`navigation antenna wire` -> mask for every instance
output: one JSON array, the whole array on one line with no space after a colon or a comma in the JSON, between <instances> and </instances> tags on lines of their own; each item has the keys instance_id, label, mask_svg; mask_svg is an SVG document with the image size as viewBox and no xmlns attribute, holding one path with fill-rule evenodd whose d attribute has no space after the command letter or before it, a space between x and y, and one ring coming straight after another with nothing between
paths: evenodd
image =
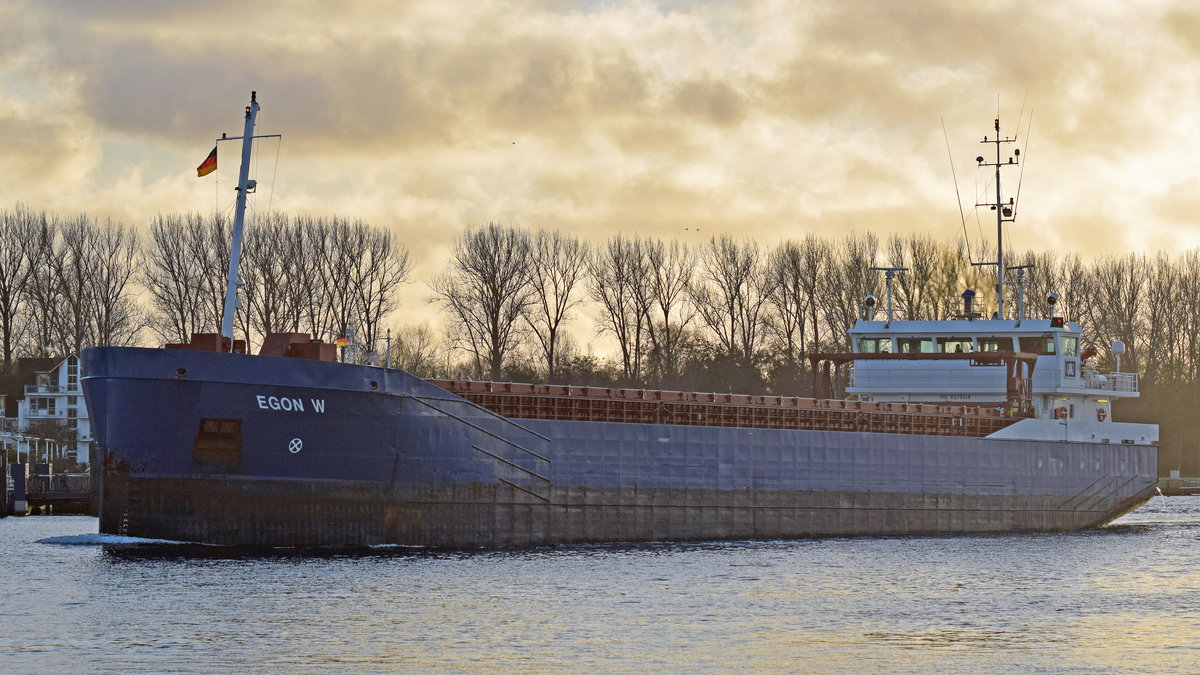
<instances>
[{"instance_id":1,"label":"navigation antenna wire","mask_svg":"<svg viewBox=\"0 0 1200 675\"><path fill-rule=\"evenodd\" d=\"M251 170L251 174L257 185L257 173L260 163L259 158L261 150L261 143L255 143L253 146L254 155L252 159ZM251 212L256 219L258 214L257 207L257 186L255 190L247 195L247 207ZM256 130L262 127L261 121L261 117L256 119L255 126ZM253 195L253 199L249 198Z\"/></svg>"},{"instance_id":2,"label":"navigation antenna wire","mask_svg":"<svg viewBox=\"0 0 1200 675\"><path fill-rule=\"evenodd\" d=\"M948 139L948 134L945 127L944 118L940 118L942 126L952 173L952 176L956 192L956 200L958 205L964 236L964 241L966 245L969 259L973 262L965 222L965 214L961 202L961 197L959 188L957 184L957 178L953 162L953 158Z\"/></svg>"},{"instance_id":3,"label":"navigation antenna wire","mask_svg":"<svg viewBox=\"0 0 1200 675\"><path fill-rule=\"evenodd\" d=\"M1014 200L1013 208L1014 218L1019 204L1020 191L1023 178L1023 174L1025 163L1023 160L1018 179L1018 186ZM1030 118L1026 128L1025 155L1027 161L1031 134L1032 118L1033 112L1031 108Z\"/></svg>"},{"instance_id":4,"label":"navigation antenna wire","mask_svg":"<svg viewBox=\"0 0 1200 675\"><path fill-rule=\"evenodd\" d=\"M268 205L267 213L271 213L271 207L273 203L274 192L281 146L282 140L280 137L277 141L277 150L271 183L271 190Z\"/></svg>"},{"instance_id":5,"label":"navigation antenna wire","mask_svg":"<svg viewBox=\"0 0 1200 675\"><path fill-rule=\"evenodd\" d=\"M1014 133L1014 138L1020 137L1020 124L1023 117L1023 113L1027 100L1028 90L1026 90L1018 116L1018 120L1016 129Z\"/></svg>"},{"instance_id":6,"label":"navigation antenna wire","mask_svg":"<svg viewBox=\"0 0 1200 675\"><path fill-rule=\"evenodd\" d=\"M976 219L977 229L981 243L981 245L985 245L986 241L985 237L982 232L982 227L979 215L979 207L974 208L974 212ZM982 193L978 185L978 176L976 176L976 180L975 201L978 206ZM989 178L983 189L986 190L990 184L992 179L989 176Z\"/></svg>"}]
</instances>

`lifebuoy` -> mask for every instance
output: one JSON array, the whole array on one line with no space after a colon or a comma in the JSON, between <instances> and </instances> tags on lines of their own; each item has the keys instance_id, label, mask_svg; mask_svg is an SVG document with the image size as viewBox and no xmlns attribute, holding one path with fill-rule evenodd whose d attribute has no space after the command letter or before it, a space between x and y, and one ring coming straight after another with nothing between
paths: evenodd
<instances>
[{"instance_id":1,"label":"lifebuoy","mask_svg":"<svg viewBox=\"0 0 1200 675\"><path fill-rule=\"evenodd\" d=\"M1068 411L1066 407L1059 407L1054 410L1054 419L1067 419Z\"/></svg>"},{"instance_id":2,"label":"lifebuoy","mask_svg":"<svg viewBox=\"0 0 1200 675\"><path fill-rule=\"evenodd\" d=\"M1106 409L1102 408L1097 408L1097 415L1098 421L1102 422L1106 421L1107 413Z\"/></svg>"}]
</instances>

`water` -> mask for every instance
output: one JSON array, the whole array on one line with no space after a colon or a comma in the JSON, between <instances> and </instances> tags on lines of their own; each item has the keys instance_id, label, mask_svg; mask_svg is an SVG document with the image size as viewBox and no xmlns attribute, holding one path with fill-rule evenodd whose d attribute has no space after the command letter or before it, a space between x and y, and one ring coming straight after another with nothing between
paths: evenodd
<instances>
[{"instance_id":1,"label":"water","mask_svg":"<svg viewBox=\"0 0 1200 675\"><path fill-rule=\"evenodd\" d=\"M437 554L392 549L364 555L236 557L213 549L129 543L96 535L96 520L85 516L0 519L0 672L381 672L385 671L626 672L966 672L1195 672L1200 666L1200 497L1158 498L1104 530L1067 534L845 539L624 547L578 547L518 552Z\"/></svg>"}]
</instances>

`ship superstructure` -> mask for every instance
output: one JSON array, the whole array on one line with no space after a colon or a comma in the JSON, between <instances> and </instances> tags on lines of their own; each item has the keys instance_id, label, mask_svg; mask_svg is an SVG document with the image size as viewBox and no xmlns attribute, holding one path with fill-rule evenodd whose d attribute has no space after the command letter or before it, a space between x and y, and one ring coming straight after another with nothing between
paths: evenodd
<instances>
[{"instance_id":1,"label":"ship superstructure","mask_svg":"<svg viewBox=\"0 0 1200 675\"><path fill-rule=\"evenodd\" d=\"M1080 325L1059 319L908 321L861 321L850 333L857 354L896 354L901 359L856 360L847 393L866 401L951 403L986 407L1007 405L1002 393L1006 391L1006 369L977 364L978 358L1007 353L1024 355L1031 365L1028 415L998 433L1004 437L1150 445L1158 443L1157 426L1114 421L1112 413L1115 400L1139 396L1138 374L1129 372L1099 372L1091 363L1095 353L1083 345ZM902 355L930 355L929 359L909 360ZM965 355L956 359L938 359L940 354Z\"/></svg>"}]
</instances>

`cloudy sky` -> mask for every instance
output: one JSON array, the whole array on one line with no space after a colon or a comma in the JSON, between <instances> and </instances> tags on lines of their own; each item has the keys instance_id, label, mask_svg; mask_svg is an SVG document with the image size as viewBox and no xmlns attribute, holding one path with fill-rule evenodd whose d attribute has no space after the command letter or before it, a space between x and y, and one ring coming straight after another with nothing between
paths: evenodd
<instances>
[{"instance_id":1,"label":"cloudy sky","mask_svg":"<svg viewBox=\"0 0 1200 675\"><path fill-rule=\"evenodd\" d=\"M449 241L466 225L490 221L571 231L596 240L621 232L697 241L722 232L753 236L766 245L805 234L924 232L939 240L994 238L994 221L976 220L969 207L990 178L974 161L999 109L1003 132L1018 134L1024 159L1019 218L1006 235L1016 247L1075 251L1085 256L1200 246L1200 185L1195 164L1200 145L1200 10L1187 2L857 2L628 0L516 2L491 1L85 2L0 0L0 207L21 203L65 215L83 212L142 226L158 213L224 210L232 203L238 147L223 142L219 172L199 180L194 172L222 131L236 136L252 88L262 104L258 133L282 133L282 143L263 141L257 154L258 210L347 216L394 229L413 250L419 279L441 268ZM965 229L955 202L955 174L969 218ZM1006 196L1015 192L1018 172L1006 174ZM429 295L423 284L412 285L413 299Z\"/></svg>"}]
</instances>

